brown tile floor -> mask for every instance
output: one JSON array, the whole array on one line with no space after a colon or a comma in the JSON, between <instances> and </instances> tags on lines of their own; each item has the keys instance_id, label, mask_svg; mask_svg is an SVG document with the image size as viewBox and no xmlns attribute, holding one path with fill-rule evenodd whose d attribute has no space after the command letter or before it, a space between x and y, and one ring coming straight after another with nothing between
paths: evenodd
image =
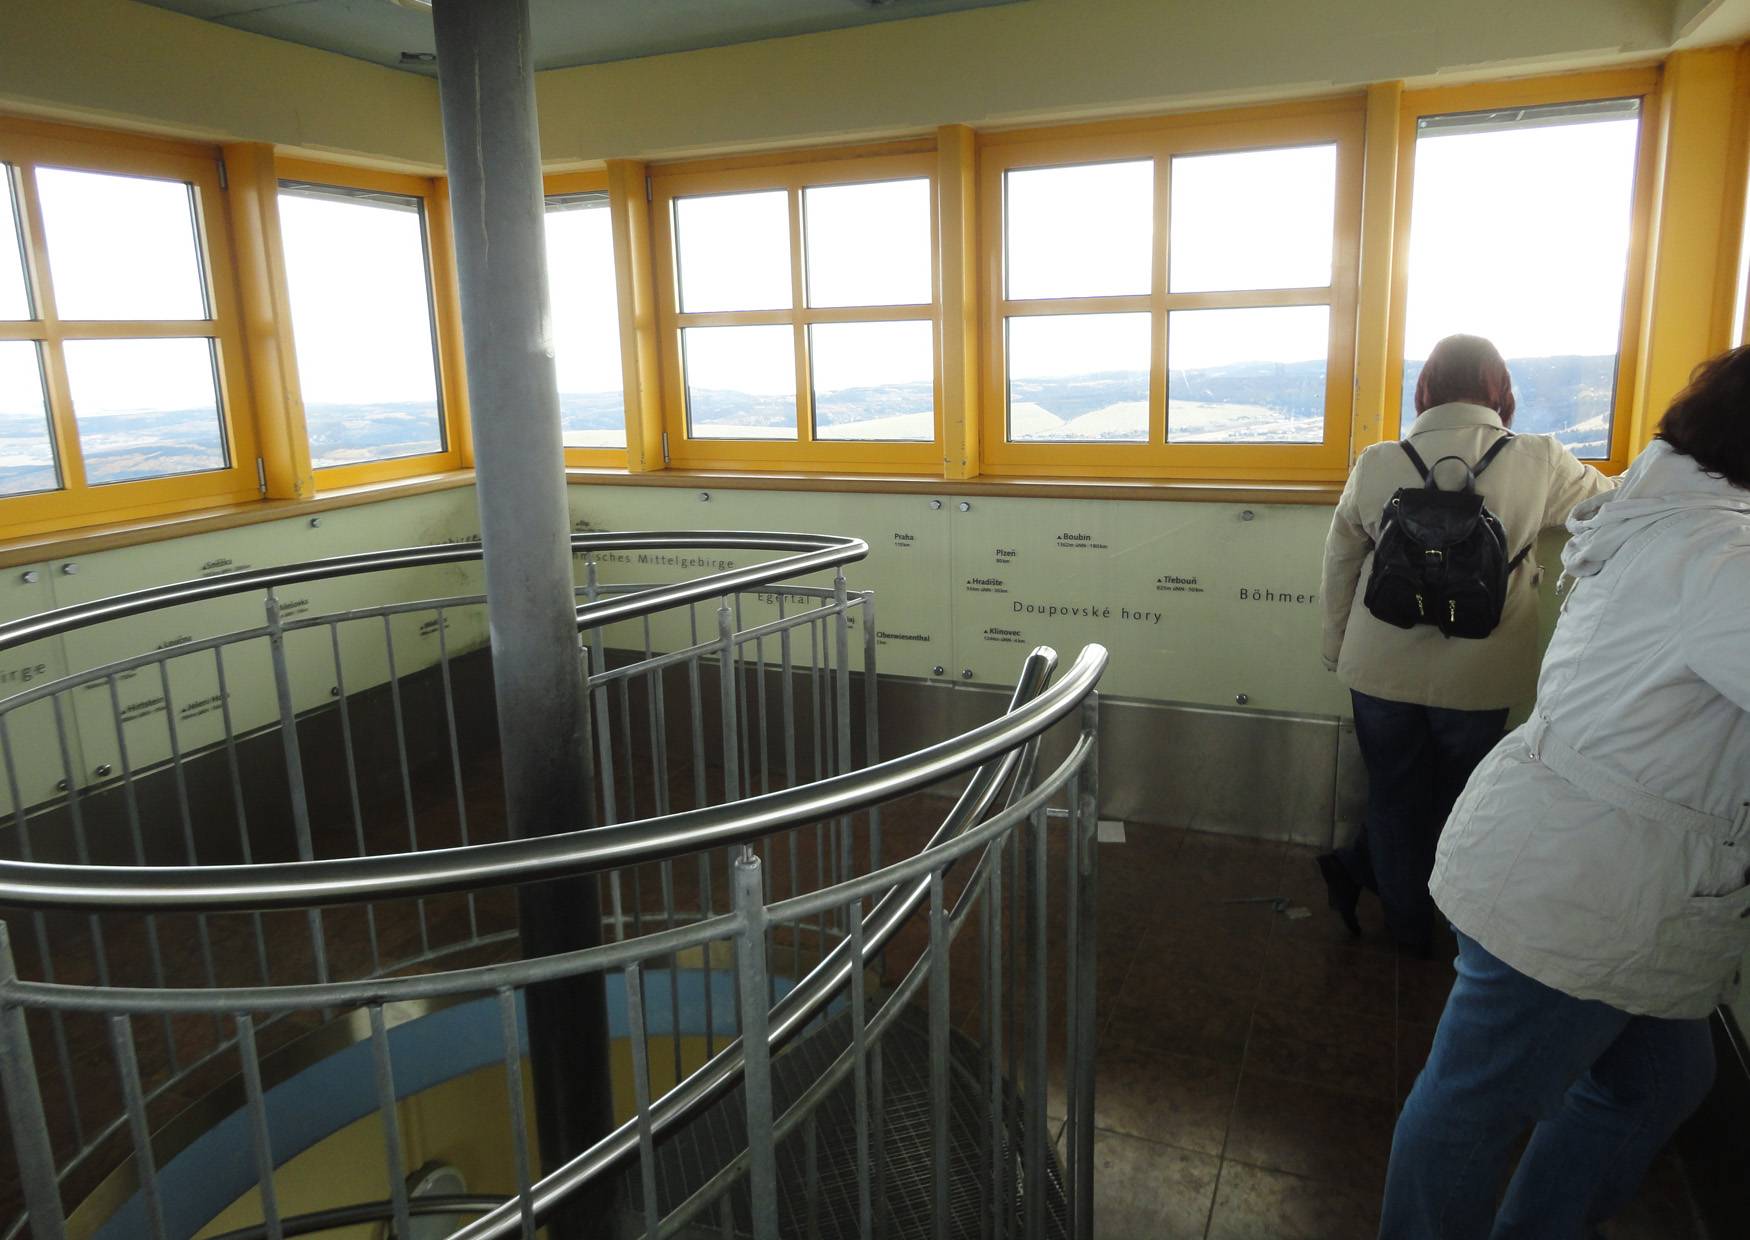
<instances>
[{"instance_id":1,"label":"brown tile floor","mask_svg":"<svg viewBox=\"0 0 1750 1240\"><path fill-rule=\"evenodd\" d=\"M1096 1073L1096 1234L1103 1240L1201 1236L1211 1240L1353 1240L1374 1235L1395 1114L1424 1060L1453 975L1448 960L1400 959L1378 927L1377 905L1362 910L1368 934L1352 940L1327 909L1310 848L1132 824L1125 843L1101 846L1099 928L1104 976ZM1683 1240L1700 1235L1678 1164L1662 1157L1635 1204L1606 1231L1613 1240ZM1313 915L1292 920L1254 897L1282 897Z\"/></svg>"}]
</instances>

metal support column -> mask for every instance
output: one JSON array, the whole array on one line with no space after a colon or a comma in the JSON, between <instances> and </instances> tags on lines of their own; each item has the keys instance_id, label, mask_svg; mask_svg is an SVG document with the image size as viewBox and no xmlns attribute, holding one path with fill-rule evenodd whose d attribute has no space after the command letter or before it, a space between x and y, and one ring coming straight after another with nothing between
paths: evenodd
<instances>
[{"instance_id":1,"label":"metal support column","mask_svg":"<svg viewBox=\"0 0 1750 1240\"><path fill-rule=\"evenodd\" d=\"M487 600L510 835L518 838L593 826L593 779L589 761L589 728L577 629L560 424L548 310L541 173L536 119L529 0L436 0L433 17L475 453ZM542 1167L549 1172L608 1132L612 1119L604 982L595 976L530 988L526 1005ZM534 956L595 945L602 931L594 883L567 880L521 889L518 909L525 953ZM579 1200L545 1221L553 1235L568 1240L608 1221L596 1204Z\"/></svg>"}]
</instances>

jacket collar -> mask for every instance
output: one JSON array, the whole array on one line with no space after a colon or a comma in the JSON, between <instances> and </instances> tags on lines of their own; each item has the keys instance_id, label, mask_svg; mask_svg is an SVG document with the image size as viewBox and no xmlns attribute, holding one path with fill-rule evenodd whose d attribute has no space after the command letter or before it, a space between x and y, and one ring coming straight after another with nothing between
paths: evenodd
<instances>
[{"instance_id":1,"label":"jacket collar","mask_svg":"<svg viewBox=\"0 0 1750 1240\"><path fill-rule=\"evenodd\" d=\"M1410 425L1408 436L1412 438L1425 432L1477 427L1505 430L1496 411L1485 406L1462 402L1453 402L1432 407L1418 415Z\"/></svg>"}]
</instances>

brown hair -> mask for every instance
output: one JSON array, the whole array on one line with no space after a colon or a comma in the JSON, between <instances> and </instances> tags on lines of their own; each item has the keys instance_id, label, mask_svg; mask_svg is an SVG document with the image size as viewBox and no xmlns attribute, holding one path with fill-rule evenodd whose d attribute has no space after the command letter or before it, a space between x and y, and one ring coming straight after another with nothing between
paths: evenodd
<instances>
[{"instance_id":1,"label":"brown hair","mask_svg":"<svg viewBox=\"0 0 1750 1240\"><path fill-rule=\"evenodd\" d=\"M1459 401L1483 405L1495 410L1504 426L1511 426L1516 405L1508 369L1496 347L1484 337L1460 334L1446 337L1436 344L1423 364L1416 386L1415 407L1418 414L1434 406Z\"/></svg>"},{"instance_id":2,"label":"brown hair","mask_svg":"<svg viewBox=\"0 0 1750 1240\"><path fill-rule=\"evenodd\" d=\"M1657 436L1678 452L1691 457L1705 471L1722 477L1739 487L1750 489L1750 347L1737 347L1701 363L1692 374L1690 384L1676 396L1660 422Z\"/></svg>"}]
</instances>

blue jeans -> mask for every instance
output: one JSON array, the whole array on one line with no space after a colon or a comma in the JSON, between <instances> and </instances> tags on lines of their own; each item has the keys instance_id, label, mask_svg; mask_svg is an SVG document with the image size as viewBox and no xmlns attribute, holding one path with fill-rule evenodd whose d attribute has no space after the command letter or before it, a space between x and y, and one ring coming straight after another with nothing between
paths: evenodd
<instances>
[{"instance_id":1,"label":"blue jeans","mask_svg":"<svg viewBox=\"0 0 1750 1240\"><path fill-rule=\"evenodd\" d=\"M1574 998L1521 974L1460 933L1457 979L1439 1024L1432 1052L1399 1117L1391 1153L1380 1235L1383 1240L1592 1240L1599 1225L1632 1200L1650 1163L1682 1120L1699 1106L1713 1081L1714 1057L1706 1020L1669 1020L1630 1015L1600 1002ZM1498 1209L1497 1202L1516 1142L1529 1127L1533 1133Z\"/></svg>"},{"instance_id":2,"label":"blue jeans","mask_svg":"<svg viewBox=\"0 0 1750 1240\"><path fill-rule=\"evenodd\" d=\"M1368 776L1368 802L1362 830L1354 842L1337 853L1355 883L1380 895L1388 930L1402 945L1425 952L1431 943L1436 913L1427 889L1442 828L1473 770L1503 736L1507 709L1472 711L1430 707L1378 698L1351 691L1357 738Z\"/></svg>"}]
</instances>

